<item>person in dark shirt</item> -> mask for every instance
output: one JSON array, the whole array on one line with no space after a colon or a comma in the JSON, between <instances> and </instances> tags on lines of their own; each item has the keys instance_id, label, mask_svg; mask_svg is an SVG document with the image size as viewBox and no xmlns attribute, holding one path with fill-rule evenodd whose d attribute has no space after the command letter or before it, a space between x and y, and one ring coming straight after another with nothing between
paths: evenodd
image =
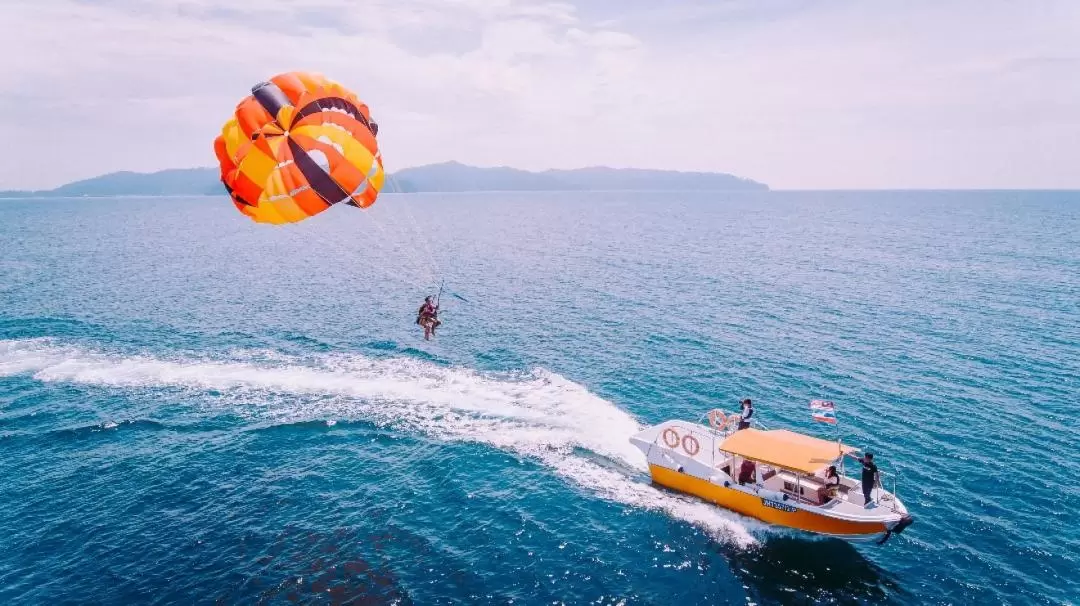
<instances>
[{"instance_id":1,"label":"person in dark shirt","mask_svg":"<svg viewBox=\"0 0 1080 606\"><path fill-rule=\"evenodd\" d=\"M744 399L741 403L741 414L739 423L736 430L740 430L749 428L751 424L751 419L754 413L754 409L750 399Z\"/></svg>"},{"instance_id":2,"label":"person in dark shirt","mask_svg":"<svg viewBox=\"0 0 1080 606\"><path fill-rule=\"evenodd\" d=\"M874 461L874 455L871 453L868 453L860 458L850 454L846 455L859 462L863 463L863 498L866 500L865 507L870 507L875 502L869 498L874 495L874 487L879 484L879 479L877 471L877 467Z\"/></svg>"},{"instance_id":3,"label":"person in dark shirt","mask_svg":"<svg viewBox=\"0 0 1080 606\"><path fill-rule=\"evenodd\" d=\"M741 465L738 480L739 484L755 483L756 479L756 465L752 460L744 459Z\"/></svg>"},{"instance_id":4,"label":"person in dark shirt","mask_svg":"<svg viewBox=\"0 0 1080 606\"><path fill-rule=\"evenodd\" d=\"M862 489L865 500L865 506L868 507L872 504L872 493L873 489L878 482L878 469L874 461L873 454L868 452L864 457L858 459L862 464Z\"/></svg>"}]
</instances>

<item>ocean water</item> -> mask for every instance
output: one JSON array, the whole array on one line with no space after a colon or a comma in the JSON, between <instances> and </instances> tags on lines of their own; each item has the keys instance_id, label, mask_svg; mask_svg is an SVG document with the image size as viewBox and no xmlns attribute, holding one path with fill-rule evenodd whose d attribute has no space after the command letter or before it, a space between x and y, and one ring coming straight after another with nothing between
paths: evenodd
<instances>
[{"instance_id":1,"label":"ocean water","mask_svg":"<svg viewBox=\"0 0 1080 606\"><path fill-rule=\"evenodd\" d=\"M223 198L14 200L0 202L0 604L175 604L251 603L538 604L771 604L775 603L1072 604L1080 595L1080 440L1080 194L1056 192L735 193L385 195L370 211L338 207L301 225L281 228L252 224ZM830 436L833 429L810 421L806 402L825 397L838 403L841 436L875 453L918 521L884 546L860 546L778 530L650 485L641 455L626 441L640 426L734 406L751 396L764 422ZM422 298L445 280L443 325L435 341L425 342L412 320Z\"/></svg>"}]
</instances>

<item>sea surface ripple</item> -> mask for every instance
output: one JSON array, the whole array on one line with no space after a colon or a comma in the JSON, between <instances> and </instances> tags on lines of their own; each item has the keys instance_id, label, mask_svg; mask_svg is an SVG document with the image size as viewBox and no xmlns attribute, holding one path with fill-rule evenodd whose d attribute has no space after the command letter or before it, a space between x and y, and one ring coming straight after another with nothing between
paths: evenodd
<instances>
[{"instance_id":1,"label":"sea surface ripple","mask_svg":"<svg viewBox=\"0 0 1080 606\"><path fill-rule=\"evenodd\" d=\"M1080 594L1080 532L1072 519L1080 502L1080 455L1080 194L1073 192L771 192L730 194L664 193L385 195L370 209L337 208L297 226L275 227L251 224L221 198L0 200L0 603L770 604L775 603L1072 604ZM627 438L644 425L734 406L752 396L764 422L830 437L833 429L811 423L806 402L821 397L836 401L844 440L875 452L918 522L884 546L860 546L776 529L650 485L644 461ZM412 320L421 299L445 280L443 326L435 341L424 342Z\"/></svg>"}]
</instances>

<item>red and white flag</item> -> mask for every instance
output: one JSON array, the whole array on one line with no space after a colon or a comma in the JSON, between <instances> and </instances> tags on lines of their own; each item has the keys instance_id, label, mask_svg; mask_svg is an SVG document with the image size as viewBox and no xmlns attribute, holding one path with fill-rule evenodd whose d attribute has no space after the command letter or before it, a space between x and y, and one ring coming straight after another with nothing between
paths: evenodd
<instances>
[{"instance_id":1,"label":"red and white flag","mask_svg":"<svg viewBox=\"0 0 1080 606\"><path fill-rule=\"evenodd\" d=\"M813 420L832 424L836 424L837 422L834 402L829 401L819 400L814 400L809 403Z\"/></svg>"}]
</instances>

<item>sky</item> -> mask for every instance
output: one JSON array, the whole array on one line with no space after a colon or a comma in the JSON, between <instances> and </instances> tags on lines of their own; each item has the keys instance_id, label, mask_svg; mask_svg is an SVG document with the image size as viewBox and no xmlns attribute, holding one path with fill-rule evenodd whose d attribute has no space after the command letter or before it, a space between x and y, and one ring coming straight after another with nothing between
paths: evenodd
<instances>
[{"instance_id":1,"label":"sky","mask_svg":"<svg viewBox=\"0 0 1080 606\"><path fill-rule=\"evenodd\" d=\"M3 0L0 75L0 126L6 134L0 165L0 189L42 189L107 172L216 165L211 142L249 87L282 71L319 71L349 87L367 102L380 126L380 142L387 170L450 160L481 166L511 166L531 170L595 165L727 172L765 182L775 189L976 188L1080 188L1080 0L921 0L865 1L801 0L586 0L577 3L518 0Z\"/></svg>"}]
</instances>

